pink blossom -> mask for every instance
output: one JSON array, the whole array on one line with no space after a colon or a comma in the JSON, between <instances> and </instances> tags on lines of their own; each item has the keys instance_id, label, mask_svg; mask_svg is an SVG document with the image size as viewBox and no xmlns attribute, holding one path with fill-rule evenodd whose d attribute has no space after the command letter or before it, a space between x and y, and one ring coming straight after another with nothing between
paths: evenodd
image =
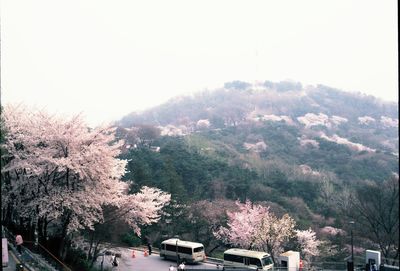
<instances>
[{"instance_id":1,"label":"pink blossom","mask_svg":"<svg viewBox=\"0 0 400 271\"><path fill-rule=\"evenodd\" d=\"M283 250L283 246L293 234L293 229L295 225L294 220L289 215L285 214L282 218L278 218L271 212L268 207L252 204L249 200L244 203L236 202L239 210L236 212L228 212L228 218L227 227L221 226L218 230L214 232L215 237L226 243L248 249L257 249L266 251L270 253L274 260Z\"/></svg>"},{"instance_id":2,"label":"pink blossom","mask_svg":"<svg viewBox=\"0 0 400 271\"><path fill-rule=\"evenodd\" d=\"M17 107L7 106L2 115L4 123L5 135L5 142L3 147L6 151L4 157L7 162L4 166L3 173L7 173L9 181L2 191L2 203L10 206L18 216L29 218L33 221L44 218L55 226L67 225L68 233L84 228L93 229L95 223L103 222L103 206L110 205L120 208L130 206L126 219L133 228L138 232L138 225L154 223L159 217L160 210L169 200L170 196L157 189L144 187L138 194L128 195L124 192L126 184L120 181L125 172L126 161L117 158L124 143L115 139L115 127L105 126L89 129L83 120L79 115L68 119L61 119L41 111L30 111L21 106Z\"/></svg>"}]
</instances>

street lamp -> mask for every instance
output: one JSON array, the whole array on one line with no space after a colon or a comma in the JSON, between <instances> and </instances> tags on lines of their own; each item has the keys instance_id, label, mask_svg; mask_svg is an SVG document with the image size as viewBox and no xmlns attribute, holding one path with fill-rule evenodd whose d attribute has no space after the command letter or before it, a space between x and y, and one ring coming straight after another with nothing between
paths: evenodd
<instances>
[{"instance_id":1,"label":"street lamp","mask_svg":"<svg viewBox=\"0 0 400 271\"><path fill-rule=\"evenodd\" d=\"M354 221L350 221L349 223L351 226L350 231L351 229L351 260L354 264L354 258L353 243L353 226L355 223Z\"/></svg>"},{"instance_id":2,"label":"street lamp","mask_svg":"<svg viewBox=\"0 0 400 271\"><path fill-rule=\"evenodd\" d=\"M178 239L176 239L176 248L177 262L177 268L179 266L179 262L178 247Z\"/></svg>"},{"instance_id":3,"label":"street lamp","mask_svg":"<svg viewBox=\"0 0 400 271\"><path fill-rule=\"evenodd\" d=\"M178 246L179 236L174 236L176 239L176 255L177 267L178 269L179 263L179 259L178 250Z\"/></svg>"},{"instance_id":4,"label":"street lamp","mask_svg":"<svg viewBox=\"0 0 400 271\"><path fill-rule=\"evenodd\" d=\"M353 226L355 222L354 221L350 221L348 222L350 225L351 241L351 261L349 262L347 262L347 270L350 271L354 271L354 259L353 242Z\"/></svg>"}]
</instances>

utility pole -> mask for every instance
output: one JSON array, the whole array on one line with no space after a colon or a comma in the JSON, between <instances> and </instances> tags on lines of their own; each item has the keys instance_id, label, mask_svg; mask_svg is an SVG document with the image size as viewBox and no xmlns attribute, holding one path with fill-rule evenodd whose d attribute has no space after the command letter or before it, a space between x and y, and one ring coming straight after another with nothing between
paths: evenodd
<instances>
[{"instance_id":1,"label":"utility pole","mask_svg":"<svg viewBox=\"0 0 400 271\"><path fill-rule=\"evenodd\" d=\"M350 231L351 235L351 260L354 264L354 256L353 241L353 226L355 222L354 221L350 221L349 223L351 226L351 233Z\"/></svg>"},{"instance_id":2,"label":"utility pole","mask_svg":"<svg viewBox=\"0 0 400 271\"><path fill-rule=\"evenodd\" d=\"M176 239L176 253L177 267L177 269L179 265L179 261L178 248L178 239Z\"/></svg>"},{"instance_id":3,"label":"utility pole","mask_svg":"<svg viewBox=\"0 0 400 271\"><path fill-rule=\"evenodd\" d=\"M354 271L354 257L353 240L353 226L355 223L354 221L350 221L348 222L350 225L350 229L351 245L351 261L347 263L347 270L350 271Z\"/></svg>"}]
</instances>

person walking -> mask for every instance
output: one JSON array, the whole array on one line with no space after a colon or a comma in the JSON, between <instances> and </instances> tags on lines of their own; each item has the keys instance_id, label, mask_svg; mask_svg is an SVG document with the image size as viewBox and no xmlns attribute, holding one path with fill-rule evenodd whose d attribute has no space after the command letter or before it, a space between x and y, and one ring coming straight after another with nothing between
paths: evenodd
<instances>
[{"instance_id":1,"label":"person walking","mask_svg":"<svg viewBox=\"0 0 400 271\"><path fill-rule=\"evenodd\" d=\"M119 265L116 255L113 255L111 258L111 263L113 270L114 268L114 267L118 269L118 265Z\"/></svg>"},{"instance_id":2,"label":"person walking","mask_svg":"<svg viewBox=\"0 0 400 271\"><path fill-rule=\"evenodd\" d=\"M185 266L184 261L178 266L178 270L183 271L185 270Z\"/></svg>"},{"instance_id":3,"label":"person walking","mask_svg":"<svg viewBox=\"0 0 400 271\"><path fill-rule=\"evenodd\" d=\"M16 238L15 240L17 248L18 253L21 255L22 253L22 249L23 239L21 235L19 233L17 236L16 234Z\"/></svg>"},{"instance_id":4,"label":"person walking","mask_svg":"<svg viewBox=\"0 0 400 271\"><path fill-rule=\"evenodd\" d=\"M152 253L152 247L150 243L148 241L147 245L148 249L148 254L151 255Z\"/></svg>"}]
</instances>

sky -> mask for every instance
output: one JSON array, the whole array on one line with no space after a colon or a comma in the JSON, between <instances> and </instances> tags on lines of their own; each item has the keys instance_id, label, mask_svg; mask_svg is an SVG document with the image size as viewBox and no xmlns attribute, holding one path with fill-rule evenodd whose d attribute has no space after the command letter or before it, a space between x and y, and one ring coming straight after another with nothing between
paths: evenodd
<instances>
[{"instance_id":1,"label":"sky","mask_svg":"<svg viewBox=\"0 0 400 271\"><path fill-rule=\"evenodd\" d=\"M163 103L175 96L222 87L225 82L240 80L248 82L294 80L306 85L322 84L347 91L356 91L376 96L387 101L398 101L398 53L397 0L378 1L374 0L264 0L260 1L210 0L193 1L187 0L148 0L144 1L126 0L67 0L1 0L1 102L31 106L60 115L82 114L89 124L93 126L119 119L130 112L143 110Z\"/></svg>"}]
</instances>

